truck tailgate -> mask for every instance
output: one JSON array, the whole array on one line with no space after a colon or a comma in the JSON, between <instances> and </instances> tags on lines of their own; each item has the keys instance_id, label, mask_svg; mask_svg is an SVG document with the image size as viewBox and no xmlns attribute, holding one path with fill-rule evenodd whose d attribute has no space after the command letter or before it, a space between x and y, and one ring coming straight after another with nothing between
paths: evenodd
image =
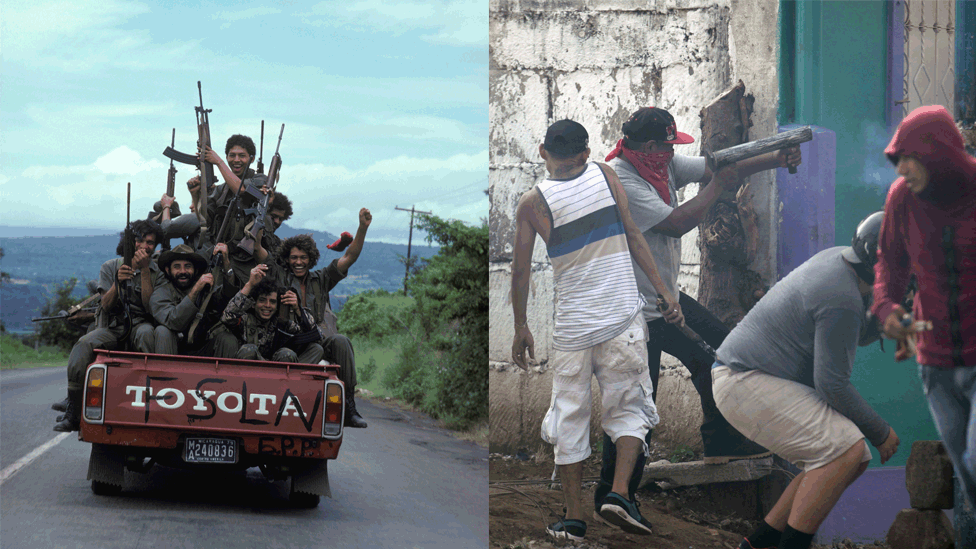
<instances>
[{"instance_id":1,"label":"truck tailgate","mask_svg":"<svg viewBox=\"0 0 976 549\"><path fill-rule=\"evenodd\" d=\"M169 446L176 443L177 433L234 436L251 442L244 447L260 445L260 439L268 439L267 444L277 446L282 454L285 439L308 440L331 438L336 451L342 435L326 437L323 431L323 420L326 414L326 382L336 383L337 366L280 363L244 360L99 351L90 369L103 364L105 368L105 387L104 410L101 421L83 420L82 438L95 442L130 444L153 446ZM154 441L141 444L132 438L132 433L155 432ZM331 418L329 422L342 421L341 411L338 418Z\"/></svg>"}]
</instances>

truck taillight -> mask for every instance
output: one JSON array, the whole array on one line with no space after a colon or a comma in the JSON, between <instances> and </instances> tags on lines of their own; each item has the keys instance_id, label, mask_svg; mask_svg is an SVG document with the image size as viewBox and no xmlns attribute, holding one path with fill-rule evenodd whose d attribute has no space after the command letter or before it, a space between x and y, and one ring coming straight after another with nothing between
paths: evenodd
<instances>
[{"instance_id":1,"label":"truck taillight","mask_svg":"<svg viewBox=\"0 0 976 549\"><path fill-rule=\"evenodd\" d=\"M343 395L344 391L342 383L336 380L327 380L325 392L326 394L323 421L323 437L335 439L341 436L342 431L344 408Z\"/></svg>"},{"instance_id":2,"label":"truck taillight","mask_svg":"<svg viewBox=\"0 0 976 549\"><path fill-rule=\"evenodd\" d=\"M104 419L104 407L105 385L106 368L104 364L94 364L89 367L86 377L83 408L84 410L84 418L87 422L95 424L101 424Z\"/></svg>"}]
</instances>

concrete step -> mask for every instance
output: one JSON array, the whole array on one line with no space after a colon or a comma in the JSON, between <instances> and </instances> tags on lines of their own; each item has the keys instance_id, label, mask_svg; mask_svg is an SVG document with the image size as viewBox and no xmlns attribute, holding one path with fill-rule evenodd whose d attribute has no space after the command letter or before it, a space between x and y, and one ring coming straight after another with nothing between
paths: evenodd
<instances>
[{"instance_id":1,"label":"concrete step","mask_svg":"<svg viewBox=\"0 0 976 549\"><path fill-rule=\"evenodd\" d=\"M663 460L645 465L641 487L652 481L659 481L663 480L677 486L686 486L729 482L752 481L760 479L773 472L773 456L767 458L738 460L719 465L706 464L702 461L696 461L677 463Z\"/></svg>"}]
</instances>

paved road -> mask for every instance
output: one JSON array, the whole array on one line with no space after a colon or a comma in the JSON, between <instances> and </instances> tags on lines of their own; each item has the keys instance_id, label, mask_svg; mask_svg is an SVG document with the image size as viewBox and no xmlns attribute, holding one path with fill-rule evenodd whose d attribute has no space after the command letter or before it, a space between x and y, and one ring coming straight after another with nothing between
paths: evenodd
<instances>
[{"instance_id":1,"label":"paved road","mask_svg":"<svg viewBox=\"0 0 976 549\"><path fill-rule=\"evenodd\" d=\"M148 476L126 471L126 488L119 497L94 496L86 477L90 446L72 434L53 445L50 449L9 476L10 467L59 434L51 431L55 414L48 406L64 396L64 367L0 372L0 470L9 475L0 483L0 545L5 549L34 548L141 548L146 547L228 549L240 547L294 548L313 547L479 548L488 546L488 449L452 438L423 417L358 400L360 410L371 426L365 430L347 429L338 459L329 464L333 498L323 498L315 510L292 509L287 504L288 487L285 482L268 483L256 468L237 474L210 475L156 466Z\"/></svg>"}]
</instances>

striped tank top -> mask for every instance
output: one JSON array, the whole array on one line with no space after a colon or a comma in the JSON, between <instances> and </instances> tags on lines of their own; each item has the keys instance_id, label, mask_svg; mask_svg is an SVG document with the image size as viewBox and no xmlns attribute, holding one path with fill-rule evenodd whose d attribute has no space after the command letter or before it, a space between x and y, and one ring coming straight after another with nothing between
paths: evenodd
<instances>
[{"instance_id":1,"label":"striped tank top","mask_svg":"<svg viewBox=\"0 0 976 549\"><path fill-rule=\"evenodd\" d=\"M596 163L589 163L581 175L571 180L546 179L538 187L552 215L553 225L547 248L554 273L556 301L556 313L553 341L555 349L565 351L583 350L609 340L623 333L640 312L645 303L638 291L625 232L616 203L604 173Z\"/></svg>"}]
</instances>

